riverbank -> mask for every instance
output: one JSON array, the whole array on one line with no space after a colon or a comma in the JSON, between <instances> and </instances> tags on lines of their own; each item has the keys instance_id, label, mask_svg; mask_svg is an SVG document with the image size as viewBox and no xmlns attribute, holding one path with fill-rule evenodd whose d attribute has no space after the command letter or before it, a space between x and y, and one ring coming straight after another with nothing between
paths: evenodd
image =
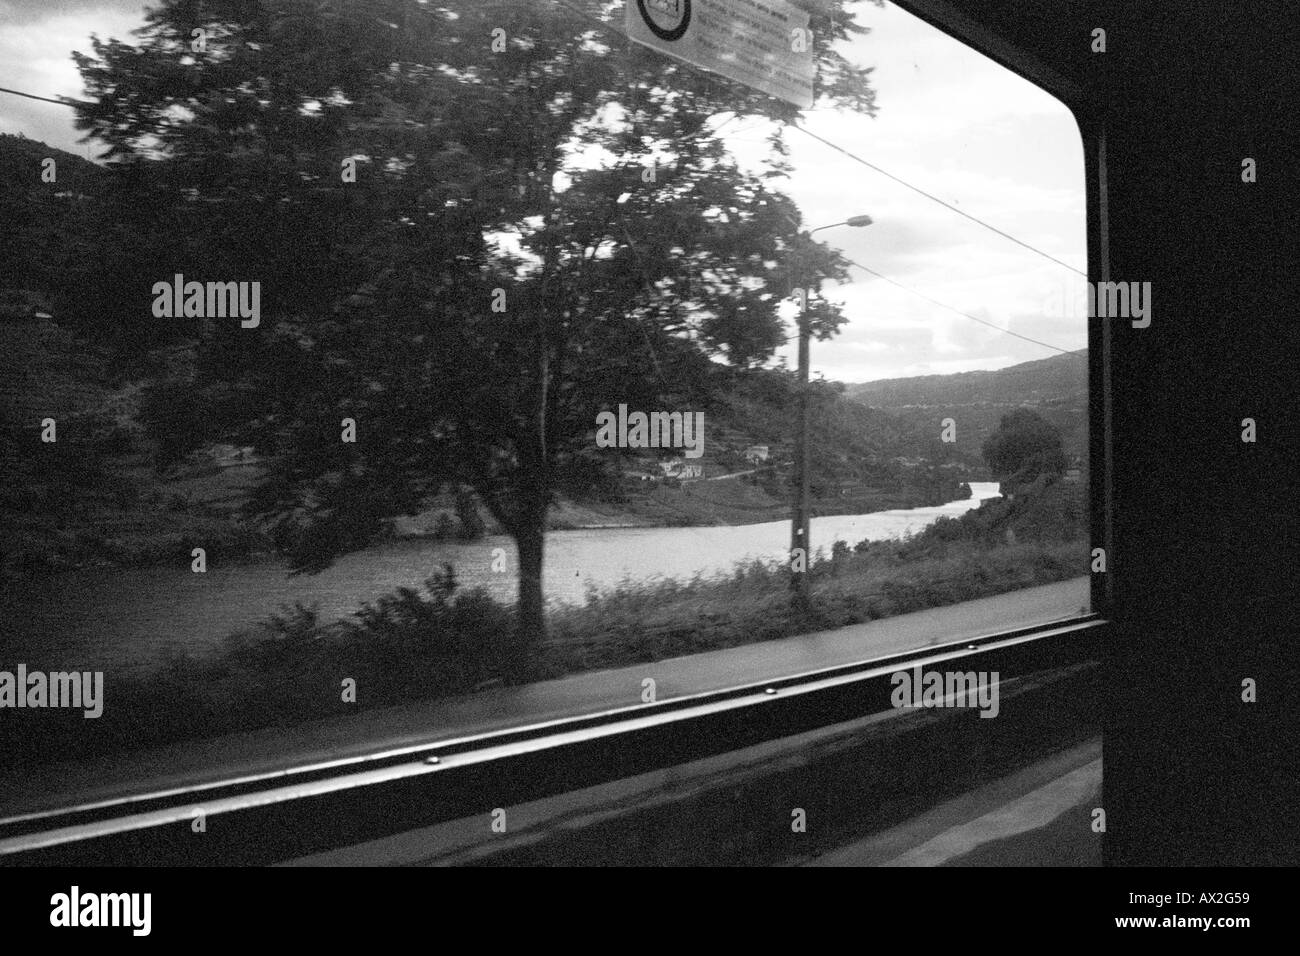
<instances>
[{"instance_id":1,"label":"riverbank","mask_svg":"<svg viewBox=\"0 0 1300 956\"><path fill-rule=\"evenodd\" d=\"M513 609L479 589L460 589L452 573L434 575L424 592L404 587L364 606L349 620L325 622L316 611L301 606L234 635L208 654L177 653L147 676L112 676L105 687L110 704L95 722L54 710L31 711L21 724L0 721L0 743L20 766L72 747L82 753L113 753L156 744L297 723L407 702L469 694L501 679L504 636L512 632ZM1014 507L998 498L960 519L940 520L934 529L901 541L839 542L810 569L811 612L795 613L788 599L788 573L779 561L735 565L728 575L617 586L598 593L584 606L559 607L549 615L550 638L532 655L530 682L579 672L630 665L832 629L1076 577L1087 569L1087 540L1078 530L1044 518L1073 513L1075 491L1057 489L1037 502L1019 494ZM1016 522L1035 539L1004 544Z\"/></svg>"},{"instance_id":2,"label":"riverbank","mask_svg":"<svg viewBox=\"0 0 1300 956\"><path fill-rule=\"evenodd\" d=\"M769 489L746 473L733 477L728 476L677 483L656 483L645 491L633 490L617 501L580 501L560 496L548 514L547 531L634 528L730 527L789 520L791 505L786 496L774 496ZM813 498L813 516L864 514L933 506L970 498L969 486L956 482L926 490L918 487L894 491L866 489L852 495ZM450 501L414 517L397 519L396 528L399 539L457 539L454 510ZM504 533L486 510L479 508L479 517L488 534Z\"/></svg>"},{"instance_id":3,"label":"riverbank","mask_svg":"<svg viewBox=\"0 0 1300 956\"><path fill-rule=\"evenodd\" d=\"M74 509L53 510L47 501L33 501L13 510L0 553L0 580L20 581L66 571L190 566L195 548L203 548L208 563L249 564L273 560L277 553L269 533L240 516L241 508L265 473L259 464L194 469L165 479L154 472L146 455L137 453L112 459L113 482ZM749 474L701 481L647 483L646 489L634 487L617 500L580 500L559 496L548 514L547 531L647 528L730 527L789 519L790 502ZM969 491L955 480L894 490L858 489L851 495L813 499L813 515L865 514L935 505L962 499ZM476 506L478 536L466 534L451 495L419 514L395 519L390 541L473 541L504 532L485 507Z\"/></svg>"},{"instance_id":4,"label":"riverbank","mask_svg":"<svg viewBox=\"0 0 1300 956\"><path fill-rule=\"evenodd\" d=\"M351 621L324 624L303 608L228 639L216 653L204 656L177 654L152 673L136 677L106 676L104 715L89 722L78 712L46 709L29 711L21 721L0 721L0 741L15 771L68 752L105 755L224 733L251 731L412 702L447 699L500 683L503 638L513 626L512 610L477 591L459 591L442 577L424 595L411 591L384 596ZM1077 577L1086 564L1086 547L1076 542L1068 545L1019 545L988 550L970 546L953 547L944 557L880 564L881 551L839 555L813 566L811 614L791 610L784 568L754 564L721 581L665 582L649 588L619 589L582 608L566 608L550 615L550 637L531 661L528 683L577 673L631 665L808 634Z\"/></svg>"},{"instance_id":5,"label":"riverbank","mask_svg":"<svg viewBox=\"0 0 1300 956\"><path fill-rule=\"evenodd\" d=\"M393 540L345 555L319 573L294 575L283 559L235 560L210 554L204 574L193 573L188 555L168 566L79 570L33 578L0 590L0 619L8 622L2 651L10 657L47 669L100 669L119 675L148 671L173 652L205 655L229 635L299 604L314 609L323 625L352 617L363 603L410 588L420 593L430 573L451 564L462 591L478 589L507 607L517 599L517 553L512 538L499 534L470 541L427 539ZM548 531L542 588L549 607L582 606L591 596L617 588L728 575L736 564L785 560L790 531L789 520L733 526ZM811 523L814 548L828 553L835 540L851 542L893 540L918 532L942 517L958 517L998 490L996 483L974 483L975 497L938 506L854 515L816 517Z\"/></svg>"}]
</instances>

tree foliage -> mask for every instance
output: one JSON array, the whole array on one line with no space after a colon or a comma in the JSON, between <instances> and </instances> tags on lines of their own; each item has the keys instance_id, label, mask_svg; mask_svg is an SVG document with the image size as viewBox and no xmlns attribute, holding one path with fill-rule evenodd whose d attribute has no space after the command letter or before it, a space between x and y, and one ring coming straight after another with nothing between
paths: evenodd
<instances>
[{"instance_id":1,"label":"tree foliage","mask_svg":"<svg viewBox=\"0 0 1300 956\"><path fill-rule=\"evenodd\" d=\"M760 366L789 335L779 309L795 289L846 277L847 262L827 246L801 241L799 211L778 186L789 168L780 131L760 172L741 168L714 131L722 113L794 121L796 109L627 42L604 21L604 5L498 0L311 2L304 0L167 0L151 12L136 44L95 40L93 56L76 55L91 97L78 123L108 144L108 158L139 168L142 185L180 224L170 266L190 278L261 281L263 321L255 331L205 320L192 330L197 344L191 373L155 391L153 422L185 425L171 450L218 438L254 446L276 465L253 503L299 569L314 570L375 539L396 515L412 513L441 489L470 486L519 544L521 632L531 641L540 636L542 539L546 510L566 479L592 481L604 464L592 441L596 413L624 402L635 408L706 409L714 368ZM819 4L813 22L821 104L875 112L867 72L851 68L831 43L865 30L837 1ZM814 298L813 331L824 339L845 321L837 306ZM357 422L356 443L338 440L343 417ZM206 51L191 50L193 30L206 30ZM340 174L350 159L356 182Z\"/></svg>"}]
</instances>

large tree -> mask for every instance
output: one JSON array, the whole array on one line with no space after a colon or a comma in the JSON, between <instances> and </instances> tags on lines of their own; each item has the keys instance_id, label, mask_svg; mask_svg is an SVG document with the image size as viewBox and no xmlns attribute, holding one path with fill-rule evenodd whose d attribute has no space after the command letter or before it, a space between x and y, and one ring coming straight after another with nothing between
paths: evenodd
<instances>
[{"instance_id":1,"label":"large tree","mask_svg":"<svg viewBox=\"0 0 1300 956\"><path fill-rule=\"evenodd\" d=\"M145 165L152 190L169 190L178 215L199 226L181 257L197 278L261 280L264 318L259 329L200 322L192 376L155 392L154 421L191 442L223 438L253 444L276 464L254 505L272 519L296 567L311 570L374 539L393 516L414 512L442 489L471 486L518 545L518 639L510 663L514 673L544 633L542 578L544 520L557 488L590 479L609 463L593 445L596 413L624 402L637 409L702 410L718 369L766 362L789 333L777 309L796 289L846 277L846 262L826 246L799 241L799 211L777 186L789 167L779 125L760 172L741 167L715 132L725 113L793 122L795 108L629 43L616 29L622 10L603 3L497 0L310 2L306 0L170 0L151 12L136 44L94 41L94 56L77 56L92 99L81 111L81 127L108 143L110 158ZM832 48L832 41L865 32L838 0L817 0L813 17L819 103L874 113L869 79ZM844 321L837 307L812 299L814 333L825 339ZM357 442L339 441L343 418L357 422ZM356 182L345 182L340 163L355 159ZM192 49L199 29L207 49Z\"/></svg>"}]
</instances>

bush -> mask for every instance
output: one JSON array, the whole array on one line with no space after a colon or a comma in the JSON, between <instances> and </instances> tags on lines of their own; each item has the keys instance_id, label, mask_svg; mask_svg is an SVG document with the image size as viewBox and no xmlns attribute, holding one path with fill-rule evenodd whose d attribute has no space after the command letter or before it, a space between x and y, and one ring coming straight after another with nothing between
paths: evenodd
<instances>
[{"instance_id":1,"label":"bush","mask_svg":"<svg viewBox=\"0 0 1300 956\"><path fill-rule=\"evenodd\" d=\"M1059 430L1035 411L1027 408L1020 408L1003 416L998 429L983 443L982 452L985 462L994 474L1015 477L1017 483L1030 481L1044 471L1053 470L1058 473L1064 469L1066 464Z\"/></svg>"}]
</instances>

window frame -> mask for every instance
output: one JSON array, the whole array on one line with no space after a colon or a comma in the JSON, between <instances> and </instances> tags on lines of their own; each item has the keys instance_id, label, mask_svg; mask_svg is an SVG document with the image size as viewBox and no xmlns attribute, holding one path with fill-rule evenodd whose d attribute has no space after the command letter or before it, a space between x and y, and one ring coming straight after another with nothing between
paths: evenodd
<instances>
[{"instance_id":1,"label":"window frame","mask_svg":"<svg viewBox=\"0 0 1300 956\"><path fill-rule=\"evenodd\" d=\"M949 662L963 670L997 671L1003 678L1101 660L1113 610L1110 565L1105 573L1090 574L1091 612L1065 620L721 690L309 765L0 819L0 865L257 865L282 861L490 811L507 792L511 803L526 802L890 711L891 673ZM1109 280L1105 130L1076 84L942 0L892 0L902 8L1052 94L1075 115L1085 155L1088 280L1095 283ZM1090 545L1112 556L1111 330L1101 318L1088 318ZM197 807L212 821L201 838L194 838L190 824Z\"/></svg>"},{"instance_id":2,"label":"window frame","mask_svg":"<svg viewBox=\"0 0 1300 956\"><path fill-rule=\"evenodd\" d=\"M0 865L266 865L491 811L507 792L509 805L536 800L894 710L892 674L916 666L999 672L1000 680L1097 661L1108 627L1101 615L1091 614L1065 622L1002 633L734 688L429 744L411 746L273 773L19 816L0 822ZM190 824L201 807L208 828L196 839Z\"/></svg>"}]
</instances>

